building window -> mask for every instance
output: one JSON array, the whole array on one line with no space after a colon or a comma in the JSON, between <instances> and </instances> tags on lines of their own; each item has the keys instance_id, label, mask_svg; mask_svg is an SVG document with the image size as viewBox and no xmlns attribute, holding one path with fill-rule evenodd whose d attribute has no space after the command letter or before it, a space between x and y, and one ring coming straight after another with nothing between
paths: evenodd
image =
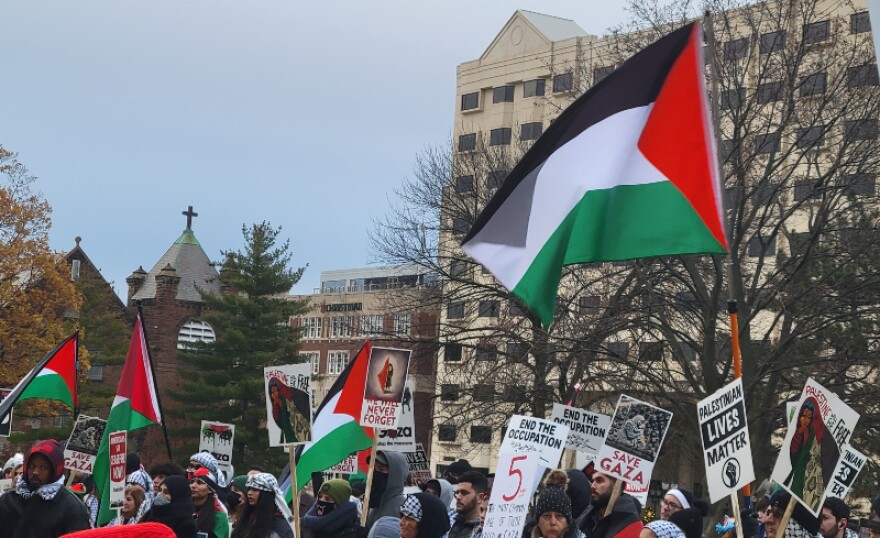
<instances>
[{"instance_id":1,"label":"building window","mask_svg":"<svg viewBox=\"0 0 880 538\"><path fill-rule=\"evenodd\" d=\"M449 271L450 277L455 278L465 276L468 268L468 263L463 260L452 260L450 263L450 267Z\"/></svg>"},{"instance_id":2,"label":"building window","mask_svg":"<svg viewBox=\"0 0 880 538\"><path fill-rule=\"evenodd\" d=\"M499 313L499 301L495 300L480 300L479 303L478 313L479 317L498 317Z\"/></svg>"},{"instance_id":3,"label":"building window","mask_svg":"<svg viewBox=\"0 0 880 538\"><path fill-rule=\"evenodd\" d=\"M527 362L528 352L528 344L517 342L508 342L506 345L506 354L508 362L515 362L520 363Z\"/></svg>"},{"instance_id":4,"label":"building window","mask_svg":"<svg viewBox=\"0 0 880 538\"><path fill-rule=\"evenodd\" d=\"M785 45L785 31L777 31L760 35L759 52L761 54L769 54L783 49Z\"/></svg>"},{"instance_id":5,"label":"building window","mask_svg":"<svg viewBox=\"0 0 880 538\"><path fill-rule=\"evenodd\" d=\"M757 235L751 238L748 243L748 255L752 257L758 257L766 255L770 256L775 255L776 248L775 241L776 243L775 237L769 237Z\"/></svg>"},{"instance_id":6,"label":"building window","mask_svg":"<svg viewBox=\"0 0 880 538\"><path fill-rule=\"evenodd\" d=\"M444 360L447 362L461 362L462 358L462 345L453 343L445 343L444 346Z\"/></svg>"},{"instance_id":7,"label":"building window","mask_svg":"<svg viewBox=\"0 0 880 538\"><path fill-rule=\"evenodd\" d=\"M531 140L535 140L539 138L543 131L543 126L541 122L532 122L530 123L526 123L521 126L521 133L520 140L526 141Z\"/></svg>"},{"instance_id":8,"label":"building window","mask_svg":"<svg viewBox=\"0 0 880 538\"><path fill-rule=\"evenodd\" d=\"M507 171L492 171L488 173L487 182L487 187L490 189L495 189L499 188L502 184L508 173Z\"/></svg>"},{"instance_id":9,"label":"building window","mask_svg":"<svg viewBox=\"0 0 880 538\"><path fill-rule=\"evenodd\" d=\"M513 102L514 98L514 86L510 85L506 86L495 87L493 90L493 103L509 102Z\"/></svg>"},{"instance_id":10,"label":"building window","mask_svg":"<svg viewBox=\"0 0 880 538\"><path fill-rule=\"evenodd\" d=\"M624 358L628 357L629 353L629 344L626 342L611 342L607 344L608 353L613 356L620 358Z\"/></svg>"},{"instance_id":11,"label":"building window","mask_svg":"<svg viewBox=\"0 0 880 538\"><path fill-rule=\"evenodd\" d=\"M521 306L514 300L510 299L508 303L508 315L512 317L523 317L524 313Z\"/></svg>"},{"instance_id":12,"label":"building window","mask_svg":"<svg viewBox=\"0 0 880 538\"><path fill-rule=\"evenodd\" d=\"M848 195L859 196L873 196L875 193L875 187L876 179L874 175L868 174L851 174L842 177L843 182L846 186L846 192Z\"/></svg>"},{"instance_id":13,"label":"building window","mask_svg":"<svg viewBox=\"0 0 880 538\"><path fill-rule=\"evenodd\" d=\"M722 160L726 161L737 155L740 149L739 140L733 139L726 139L722 141L720 149Z\"/></svg>"},{"instance_id":14,"label":"building window","mask_svg":"<svg viewBox=\"0 0 880 538\"><path fill-rule=\"evenodd\" d=\"M846 83L848 88L872 86L878 86L880 83L878 79L878 73L877 64L867 64L867 65L848 67L846 73Z\"/></svg>"},{"instance_id":15,"label":"building window","mask_svg":"<svg viewBox=\"0 0 880 538\"><path fill-rule=\"evenodd\" d=\"M383 333L383 326L384 316L380 314L378 315L363 315L361 321L361 335L369 337L372 336L381 336Z\"/></svg>"},{"instance_id":16,"label":"building window","mask_svg":"<svg viewBox=\"0 0 880 538\"><path fill-rule=\"evenodd\" d=\"M582 296L578 297L578 308L580 313L590 315L598 314L601 306L601 297L597 295L590 296Z\"/></svg>"},{"instance_id":17,"label":"building window","mask_svg":"<svg viewBox=\"0 0 880 538\"><path fill-rule=\"evenodd\" d=\"M605 78L612 73L615 69L614 64L609 66L605 66L594 69L594 77L593 83L595 84L599 82Z\"/></svg>"},{"instance_id":18,"label":"building window","mask_svg":"<svg viewBox=\"0 0 880 538\"><path fill-rule=\"evenodd\" d=\"M817 95L824 94L826 90L826 81L827 77L825 72L817 73L803 78L799 88L799 95L802 97L807 97Z\"/></svg>"},{"instance_id":19,"label":"building window","mask_svg":"<svg viewBox=\"0 0 880 538\"><path fill-rule=\"evenodd\" d=\"M779 197L780 189L778 185L773 183L764 183L766 184L761 184L755 187L752 194L753 203L756 205L765 205L774 204L779 201Z\"/></svg>"},{"instance_id":20,"label":"building window","mask_svg":"<svg viewBox=\"0 0 880 538\"><path fill-rule=\"evenodd\" d=\"M527 393L524 387L517 385L505 385L502 397L504 402L513 403L522 402L526 399Z\"/></svg>"},{"instance_id":21,"label":"building window","mask_svg":"<svg viewBox=\"0 0 880 538\"><path fill-rule=\"evenodd\" d=\"M473 401L482 402L491 402L494 398L494 392L495 388L493 384L473 384L472 399Z\"/></svg>"},{"instance_id":22,"label":"building window","mask_svg":"<svg viewBox=\"0 0 880 538\"><path fill-rule=\"evenodd\" d=\"M804 25L803 30L804 45L809 45L819 43L826 41L830 38L830 20L826 20Z\"/></svg>"},{"instance_id":23,"label":"building window","mask_svg":"<svg viewBox=\"0 0 880 538\"><path fill-rule=\"evenodd\" d=\"M477 109L479 106L479 92L471 92L473 93L463 94L461 100L461 110L463 111Z\"/></svg>"},{"instance_id":24,"label":"building window","mask_svg":"<svg viewBox=\"0 0 880 538\"><path fill-rule=\"evenodd\" d=\"M411 323L411 315L408 313L401 313L395 315L394 320L394 332L396 336L403 337L408 336L410 331Z\"/></svg>"},{"instance_id":25,"label":"building window","mask_svg":"<svg viewBox=\"0 0 880 538\"><path fill-rule=\"evenodd\" d=\"M492 440L492 431L490 427L486 426L470 426L470 442L477 444L491 444Z\"/></svg>"},{"instance_id":26,"label":"building window","mask_svg":"<svg viewBox=\"0 0 880 538\"><path fill-rule=\"evenodd\" d=\"M469 221L463 218L458 217L454 217L452 220L452 233L455 235L464 235L469 231L470 227Z\"/></svg>"},{"instance_id":27,"label":"building window","mask_svg":"<svg viewBox=\"0 0 880 538\"><path fill-rule=\"evenodd\" d=\"M470 134L464 134L459 136L459 142L458 146L460 152L471 151L476 150L476 136L475 132Z\"/></svg>"},{"instance_id":28,"label":"building window","mask_svg":"<svg viewBox=\"0 0 880 538\"><path fill-rule=\"evenodd\" d=\"M781 100L782 96L782 82L779 81L762 84L757 87L756 98L758 104L766 104L772 102Z\"/></svg>"},{"instance_id":29,"label":"building window","mask_svg":"<svg viewBox=\"0 0 880 538\"><path fill-rule=\"evenodd\" d=\"M79 278L80 274L81 260L75 259L71 261L71 280L75 281Z\"/></svg>"},{"instance_id":30,"label":"building window","mask_svg":"<svg viewBox=\"0 0 880 538\"><path fill-rule=\"evenodd\" d=\"M213 343L216 339L214 330L207 322L199 320L191 320L183 325L179 331L178 335L177 348L179 350L195 349L197 347L192 344L201 343Z\"/></svg>"},{"instance_id":31,"label":"building window","mask_svg":"<svg viewBox=\"0 0 880 538\"><path fill-rule=\"evenodd\" d=\"M301 362L308 362L311 366L311 371L313 375L319 374L320 366L320 357L318 352L303 352L299 354L299 358Z\"/></svg>"},{"instance_id":32,"label":"building window","mask_svg":"<svg viewBox=\"0 0 880 538\"><path fill-rule=\"evenodd\" d=\"M878 120L868 119L848 121L844 122L844 136L847 141L865 140L869 140L877 137L878 133Z\"/></svg>"},{"instance_id":33,"label":"building window","mask_svg":"<svg viewBox=\"0 0 880 538\"><path fill-rule=\"evenodd\" d=\"M317 339L322 337L321 328L322 318L318 317L302 318L302 330L303 328L302 337L305 339Z\"/></svg>"},{"instance_id":34,"label":"building window","mask_svg":"<svg viewBox=\"0 0 880 538\"><path fill-rule=\"evenodd\" d=\"M779 132L771 133L757 135L755 138L755 154L768 154L778 152L780 149L781 137Z\"/></svg>"},{"instance_id":35,"label":"building window","mask_svg":"<svg viewBox=\"0 0 880 538\"><path fill-rule=\"evenodd\" d=\"M815 184L815 181L811 180L802 180L795 183L794 192L793 196L795 201L803 201L814 197L818 197L818 191Z\"/></svg>"},{"instance_id":36,"label":"building window","mask_svg":"<svg viewBox=\"0 0 880 538\"><path fill-rule=\"evenodd\" d=\"M797 148L805 150L821 147L824 143L824 126L816 126L805 129L798 130L797 135Z\"/></svg>"},{"instance_id":37,"label":"building window","mask_svg":"<svg viewBox=\"0 0 880 538\"><path fill-rule=\"evenodd\" d=\"M349 352L345 351L330 351L328 354L328 374L333 375L340 375L348 364L349 356Z\"/></svg>"},{"instance_id":38,"label":"building window","mask_svg":"<svg viewBox=\"0 0 880 538\"><path fill-rule=\"evenodd\" d=\"M497 349L493 346L485 345L481 345L476 348L476 361L490 361L495 362L497 355Z\"/></svg>"},{"instance_id":39,"label":"building window","mask_svg":"<svg viewBox=\"0 0 880 538\"><path fill-rule=\"evenodd\" d=\"M723 91L721 95L721 101L720 105L722 110L738 109L746 99L746 90L742 87Z\"/></svg>"},{"instance_id":40,"label":"building window","mask_svg":"<svg viewBox=\"0 0 880 538\"><path fill-rule=\"evenodd\" d=\"M457 428L455 425L447 424L440 424L438 430L438 440L442 442L455 442L457 437Z\"/></svg>"},{"instance_id":41,"label":"building window","mask_svg":"<svg viewBox=\"0 0 880 538\"><path fill-rule=\"evenodd\" d=\"M639 360L642 362L657 362L662 360L663 356L663 342L644 342L639 344Z\"/></svg>"},{"instance_id":42,"label":"building window","mask_svg":"<svg viewBox=\"0 0 880 538\"><path fill-rule=\"evenodd\" d=\"M747 38L740 39L729 41L724 43L723 54L724 61L729 62L734 61L748 57L749 53L749 44Z\"/></svg>"},{"instance_id":43,"label":"building window","mask_svg":"<svg viewBox=\"0 0 880 538\"><path fill-rule=\"evenodd\" d=\"M103 365L99 363L92 363L88 372L87 377L88 381L94 381L99 382L103 380Z\"/></svg>"},{"instance_id":44,"label":"building window","mask_svg":"<svg viewBox=\"0 0 880 538\"><path fill-rule=\"evenodd\" d=\"M460 386L457 384L442 384L440 397L441 401L455 401L459 400L460 396Z\"/></svg>"},{"instance_id":45,"label":"building window","mask_svg":"<svg viewBox=\"0 0 880 538\"><path fill-rule=\"evenodd\" d=\"M498 128L490 131L490 146L505 145L509 145L511 142L511 134L512 130L509 128Z\"/></svg>"},{"instance_id":46,"label":"building window","mask_svg":"<svg viewBox=\"0 0 880 538\"><path fill-rule=\"evenodd\" d=\"M447 308L447 319L460 319L464 318L465 314L465 301L457 301L448 303Z\"/></svg>"},{"instance_id":47,"label":"building window","mask_svg":"<svg viewBox=\"0 0 880 538\"><path fill-rule=\"evenodd\" d=\"M553 81L553 92L555 93L564 92L572 90L573 86L573 73L569 72L570 73L566 73L554 76Z\"/></svg>"},{"instance_id":48,"label":"building window","mask_svg":"<svg viewBox=\"0 0 880 538\"><path fill-rule=\"evenodd\" d=\"M455 189L456 193L460 194L472 192L474 189L474 175L464 175L456 177L455 185Z\"/></svg>"},{"instance_id":49,"label":"building window","mask_svg":"<svg viewBox=\"0 0 880 538\"><path fill-rule=\"evenodd\" d=\"M545 86L546 82L545 79L534 79L536 80L525 81L523 84L523 98L542 96L545 94Z\"/></svg>"},{"instance_id":50,"label":"building window","mask_svg":"<svg viewBox=\"0 0 880 538\"><path fill-rule=\"evenodd\" d=\"M330 338L348 338L352 337L352 328L354 325L354 318L350 317L335 316L330 318L331 328Z\"/></svg>"},{"instance_id":51,"label":"building window","mask_svg":"<svg viewBox=\"0 0 880 538\"><path fill-rule=\"evenodd\" d=\"M864 33L871 31L869 13L866 11L851 15L850 28L852 34Z\"/></svg>"}]
</instances>

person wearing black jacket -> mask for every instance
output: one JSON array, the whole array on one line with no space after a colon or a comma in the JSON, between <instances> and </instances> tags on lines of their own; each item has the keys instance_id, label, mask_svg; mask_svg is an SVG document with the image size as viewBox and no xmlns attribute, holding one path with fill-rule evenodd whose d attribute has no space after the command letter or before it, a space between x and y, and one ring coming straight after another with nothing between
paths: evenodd
<instances>
[{"instance_id":1,"label":"person wearing black jacket","mask_svg":"<svg viewBox=\"0 0 880 538\"><path fill-rule=\"evenodd\" d=\"M428 493L417 493L407 496L400 509L400 538L442 538L450 529L447 510L439 498Z\"/></svg>"},{"instance_id":2,"label":"person wearing black jacket","mask_svg":"<svg viewBox=\"0 0 880 538\"><path fill-rule=\"evenodd\" d=\"M347 481L338 479L325 481L320 487L317 500L302 519L301 527L303 538L333 538L366 536L365 530L360 526L356 502L350 501L351 489Z\"/></svg>"},{"instance_id":3,"label":"person wearing black jacket","mask_svg":"<svg viewBox=\"0 0 880 538\"><path fill-rule=\"evenodd\" d=\"M189 481L183 476L172 475L166 477L159 485L160 492L156 497L150 511L143 517L142 522L152 522L161 523L171 528L177 538L197 538L197 529L193 515L194 507L189 486Z\"/></svg>"},{"instance_id":4,"label":"person wearing black jacket","mask_svg":"<svg viewBox=\"0 0 880 538\"><path fill-rule=\"evenodd\" d=\"M0 497L0 522L2 529L0 536L14 538L53 538L72 532L89 529L90 525L88 512L84 505L69 491L64 487L64 458L62 446L56 440L38 441L24 460L25 473L19 477L13 489Z\"/></svg>"},{"instance_id":5,"label":"person wearing black jacket","mask_svg":"<svg viewBox=\"0 0 880 538\"><path fill-rule=\"evenodd\" d=\"M576 525L585 534L586 538L638 538L643 527L639 512L637 501L628 494L622 493L610 511L608 509L609 500L616 481L613 477L597 471L593 473L591 488L591 505L577 518Z\"/></svg>"}]
</instances>

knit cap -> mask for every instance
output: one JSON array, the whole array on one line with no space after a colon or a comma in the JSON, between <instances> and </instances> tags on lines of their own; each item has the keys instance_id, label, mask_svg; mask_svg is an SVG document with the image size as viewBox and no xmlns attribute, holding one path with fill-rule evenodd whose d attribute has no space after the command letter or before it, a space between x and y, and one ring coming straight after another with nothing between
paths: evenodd
<instances>
[{"instance_id":1,"label":"knit cap","mask_svg":"<svg viewBox=\"0 0 880 538\"><path fill-rule=\"evenodd\" d=\"M230 482L230 486L234 486L237 489L242 492L247 492L247 487L246 485L248 477L247 475L240 475L235 477L234 477L232 481Z\"/></svg>"},{"instance_id":2,"label":"knit cap","mask_svg":"<svg viewBox=\"0 0 880 538\"><path fill-rule=\"evenodd\" d=\"M52 473L47 483L51 483L55 482L62 476L64 468L64 456L63 449L58 441L51 439L50 440L38 441L28 454L24 462L24 467L28 469L31 458L37 454L41 455L47 459L52 467Z\"/></svg>"},{"instance_id":3,"label":"knit cap","mask_svg":"<svg viewBox=\"0 0 880 538\"><path fill-rule=\"evenodd\" d=\"M347 481L339 479L324 481L318 493L326 494L333 498L337 505L341 505L349 501L351 494L351 488Z\"/></svg>"},{"instance_id":4,"label":"knit cap","mask_svg":"<svg viewBox=\"0 0 880 538\"><path fill-rule=\"evenodd\" d=\"M21 453L16 453L11 457L7 460L3 468L3 473L13 470L17 467L23 465L24 459L24 455Z\"/></svg>"},{"instance_id":5,"label":"knit cap","mask_svg":"<svg viewBox=\"0 0 880 538\"><path fill-rule=\"evenodd\" d=\"M562 514L570 524L573 518L571 500L565 492L565 488L568 483L568 477L564 471L557 469L550 472L544 482L545 487L539 495L535 508L535 515L538 520L542 514L549 512L556 512Z\"/></svg>"}]
</instances>

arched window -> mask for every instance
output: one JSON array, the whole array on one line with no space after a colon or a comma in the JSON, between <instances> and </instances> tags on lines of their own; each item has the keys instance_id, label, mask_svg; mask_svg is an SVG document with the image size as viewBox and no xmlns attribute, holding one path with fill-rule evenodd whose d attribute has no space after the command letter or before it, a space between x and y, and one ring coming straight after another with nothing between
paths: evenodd
<instances>
[{"instance_id":1,"label":"arched window","mask_svg":"<svg viewBox=\"0 0 880 538\"><path fill-rule=\"evenodd\" d=\"M191 343L198 342L204 342L208 343L216 340L215 334L213 329L207 322L199 320L191 320L182 326L178 335L177 350L183 350L192 349Z\"/></svg>"}]
</instances>

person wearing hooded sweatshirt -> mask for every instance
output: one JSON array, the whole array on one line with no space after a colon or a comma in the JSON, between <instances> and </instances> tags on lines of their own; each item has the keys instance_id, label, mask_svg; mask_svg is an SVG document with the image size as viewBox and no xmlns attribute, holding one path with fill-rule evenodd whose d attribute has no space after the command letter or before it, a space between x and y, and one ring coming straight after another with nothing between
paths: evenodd
<instances>
[{"instance_id":1,"label":"person wearing hooded sweatshirt","mask_svg":"<svg viewBox=\"0 0 880 538\"><path fill-rule=\"evenodd\" d=\"M586 538L638 538L643 526L639 513L638 504L634 498L622 492L610 512L606 514L611 494L617 479L597 471L593 473L591 488L591 504L576 521L577 527L585 534Z\"/></svg>"},{"instance_id":2,"label":"person wearing hooded sweatshirt","mask_svg":"<svg viewBox=\"0 0 880 538\"><path fill-rule=\"evenodd\" d=\"M53 538L72 532L90 529L89 516L86 508L64 485L64 461L63 448L56 440L38 441L24 460L25 473L20 476L13 489L0 498L0 522L2 522L2 536L13 538Z\"/></svg>"},{"instance_id":3,"label":"person wearing hooded sweatshirt","mask_svg":"<svg viewBox=\"0 0 880 538\"><path fill-rule=\"evenodd\" d=\"M454 505L455 500L454 495L454 486L448 481L444 479L432 479L425 482L423 487L424 491L440 498L441 501L448 509L450 525L454 523L456 512Z\"/></svg>"},{"instance_id":4,"label":"person wearing hooded sweatshirt","mask_svg":"<svg viewBox=\"0 0 880 538\"><path fill-rule=\"evenodd\" d=\"M274 476L268 473L258 473L249 477L246 482L247 492L247 503L233 531L232 538L292 538L293 534L291 526L293 518L289 508L286 503L284 494L280 491L277 480Z\"/></svg>"},{"instance_id":5,"label":"person wearing hooded sweatshirt","mask_svg":"<svg viewBox=\"0 0 880 538\"><path fill-rule=\"evenodd\" d=\"M319 487L317 500L302 519L301 526L301 531L304 538L357 537L366 534L364 530L359 524L356 503L350 500L351 496L351 488L347 481L336 479L326 481Z\"/></svg>"},{"instance_id":6,"label":"person wearing hooded sweatshirt","mask_svg":"<svg viewBox=\"0 0 880 538\"><path fill-rule=\"evenodd\" d=\"M407 496L400 508L400 538L440 538L450 530L446 510L439 498L427 493L418 493Z\"/></svg>"},{"instance_id":7,"label":"person wearing hooded sweatshirt","mask_svg":"<svg viewBox=\"0 0 880 538\"><path fill-rule=\"evenodd\" d=\"M159 493L157 493L152 507L141 521L161 523L171 528L177 538L197 538L197 529L193 514L195 510L188 481L184 476L172 475L167 477L159 484Z\"/></svg>"},{"instance_id":8,"label":"person wearing hooded sweatshirt","mask_svg":"<svg viewBox=\"0 0 880 538\"><path fill-rule=\"evenodd\" d=\"M591 480L581 469L569 469L565 471L569 481L566 491L572 503L572 515L576 518L582 514L591 503Z\"/></svg>"},{"instance_id":9,"label":"person wearing hooded sweatshirt","mask_svg":"<svg viewBox=\"0 0 880 538\"><path fill-rule=\"evenodd\" d=\"M406 457L403 453L388 451L377 451L373 480L370 491L369 506L364 508L369 510L365 528L369 529L381 516L400 516L400 507L404 500L403 490L409 470Z\"/></svg>"}]
</instances>

